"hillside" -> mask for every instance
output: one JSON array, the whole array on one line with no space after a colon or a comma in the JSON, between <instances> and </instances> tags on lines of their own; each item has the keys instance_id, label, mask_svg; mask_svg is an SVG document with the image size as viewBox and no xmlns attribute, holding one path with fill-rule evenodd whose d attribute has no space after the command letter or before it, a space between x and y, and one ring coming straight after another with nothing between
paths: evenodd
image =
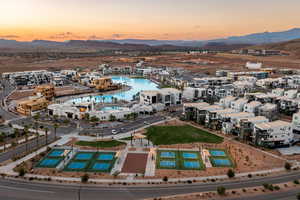
<instances>
[{"instance_id":1,"label":"hillside","mask_svg":"<svg viewBox=\"0 0 300 200\"><path fill-rule=\"evenodd\" d=\"M276 43L261 45L257 46L253 46L250 48L255 49L264 49L275 50L279 50L290 53L292 55L294 55L300 58L300 39L295 39L297 40L293 40L285 42Z\"/></svg>"}]
</instances>

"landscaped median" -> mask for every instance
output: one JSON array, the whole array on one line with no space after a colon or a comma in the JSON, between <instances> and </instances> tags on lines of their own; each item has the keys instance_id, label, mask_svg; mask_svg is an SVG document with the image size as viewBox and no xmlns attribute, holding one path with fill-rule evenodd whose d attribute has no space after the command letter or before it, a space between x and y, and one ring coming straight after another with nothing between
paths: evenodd
<instances>
[{"instance_id":1,"label":"landscaped median","mask_svg":"<svg viewBox=\"0 0 300 200\"><path fill-rule=\"evenodd\" d=\"M83 146L99 148L106 148L115 147L123 145L127 145L126 144L125 142L121 142L116 140L111 140L107 141L77 141L75 144L79 146Z\"/></svg>"}]
</instances>

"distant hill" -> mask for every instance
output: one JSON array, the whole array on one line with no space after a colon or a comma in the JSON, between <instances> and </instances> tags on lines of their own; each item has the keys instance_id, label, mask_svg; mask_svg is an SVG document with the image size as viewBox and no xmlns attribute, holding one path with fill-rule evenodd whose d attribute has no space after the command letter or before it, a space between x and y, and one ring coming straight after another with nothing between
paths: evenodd
<instances>
[{"instance_id":1,"label":"distant hill","mask_svg":"<svg viewBox=\"0 0 300 200\"><path fill-rule=\"evenodd\" d=\"M261 44L274 43L287 41L296 39L300 39L300 28L295 28L286 31L278 32L267 32L251 34L243 36L238 36L230 37L222 39L213 40L211 41L218 42L223 42L232 44L237 43L257 44Z\"/></svg>"},{"instance_id":2,"label":"distant hill","mask_svg":"<svg viewBox=\"0 0 300 200\"><path fill-rule=\"evenodd\" d=\"M94 51L103 50L178 50L196 48L200 49L221 50L231 50L244 47L251 45L257 45L273 43L284 42L296 39L300 39L300 28L295 28L290 30L279 32L267 32L251 34L243 36L235 36L231 37L205 41L189 40L144 40L134 39L112 40L73 40L61 42L42 40L36 40L29 42L21 42L14 40L10 40L0 39L0 51L14 50L35 50L42 51L40 50L71 51L75 49L80 51L85 50L90 50Z\"/></svg>"},{"instance_id":3,"label":"distant hill","mask_svg":"<svg viewBox=\"0 0 300 200\"><path fill-rule=\"evenodd\" d=\"M250 48L257 49L264 49L275 50L279 50L291 53L292 54L298 56L296 57L300 57L300 39L295 39L297 40L292 40L285 42L275 43L260 45L250 47Z\"/></svg>"}]
</instances>

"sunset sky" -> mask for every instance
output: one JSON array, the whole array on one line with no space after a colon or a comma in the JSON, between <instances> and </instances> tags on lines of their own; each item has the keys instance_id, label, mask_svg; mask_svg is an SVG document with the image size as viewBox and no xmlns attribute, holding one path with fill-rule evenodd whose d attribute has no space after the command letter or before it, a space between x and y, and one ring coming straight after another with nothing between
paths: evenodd
<instances>
[{"instance_id":1,"label":"sunset sky","mask_svg":"<svg viewBox=\"0 0 300 200\"><path fill-rule=\"evenodd\" d=\"M0 0L0 38L24 41L39 39L43 39L61 41L73 39L122 39L126 38L149 39L168 39L201 40L260 32L269 31L280 31L300 27L300 0L210 0Z\"/></svg>"}]
</instances>

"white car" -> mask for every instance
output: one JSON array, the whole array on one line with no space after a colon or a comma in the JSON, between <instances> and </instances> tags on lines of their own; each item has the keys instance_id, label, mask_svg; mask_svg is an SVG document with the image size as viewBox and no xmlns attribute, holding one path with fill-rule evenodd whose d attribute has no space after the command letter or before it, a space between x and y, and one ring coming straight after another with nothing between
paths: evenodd
<instances>
[{"instance_id":1,"label":"white car","mask_svg":"<svg viewBox=\"0 0 300 200\"><path fill-rule=\"evenodd\" d=\"M110 132L114 135L116 135L118 133L117 130L114 129Z\"/></svg>"}]
</instances>

